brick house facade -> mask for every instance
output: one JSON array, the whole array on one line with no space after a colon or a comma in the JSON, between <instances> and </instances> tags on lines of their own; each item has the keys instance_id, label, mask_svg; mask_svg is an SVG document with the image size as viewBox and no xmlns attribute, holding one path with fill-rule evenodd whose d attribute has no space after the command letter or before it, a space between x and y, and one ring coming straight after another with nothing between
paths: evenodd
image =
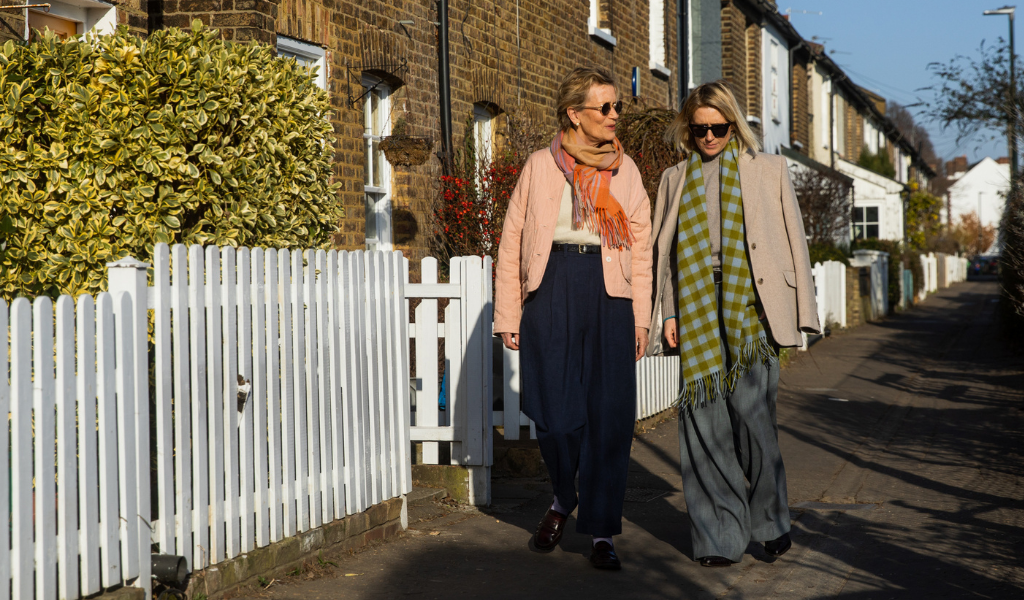
<instances>
[{"instance_id":1,"label":"brick house facade","mask_svg":"<svg viewBox=\"0 0 1024 600\"><path fill-rule=\"evenodd\" d=\"M722 78L728 81L740 105L748 118L757 119L749 123L754 133L759 137L762 133L760 125L762 100L761 20L760 16L751 4L742 0L723 0L721 11L722 69Z\"/></svg>"},{"instance_id":2,"label":"brick house facade","mask_svg":"<svg viewBox=\"0 0 1024 600\"><path fill-rule=\"evenodd\" d=\"M343 185L337 200L346 210L334 240L340 249L364 248L367 226L364 180L371 168L367 158L371 146L364 142L365 81L386 88L388 110L381 134L400 118L406 123L406 134L433 138L435 151L440 150L437 2L430 0L114 0L118 22L140 36L164 27L188 27L194 18L220 30L223 39L277 45L282 37L322 52L336 138L334 178ZM495 122L485 130L500 138L504 113L515 110L538 116L552 132L555 127L554 103L558 82L573 66L598 65L613 71L623 97L629 97L633 68L638 66L641 95L648 106L677 106L676 3L665 0L642 1L598 0L449 0L449 42L453 147L459 148L469 121L490 115ZM387 181L376 182L391 210L375 224L390 227L390 246L404 251L415 266L427 254L431 205L441 164L433 155L424 165L407 167L380 165ZM654 1L663 15L664 59L670 75L651 71L650 18ZM9 27L0 27L8 39L19 39L25 23L20 12L0 14ZM601 31L595 33L590 23L596 22Z\"/></svg>"}]
</instances>

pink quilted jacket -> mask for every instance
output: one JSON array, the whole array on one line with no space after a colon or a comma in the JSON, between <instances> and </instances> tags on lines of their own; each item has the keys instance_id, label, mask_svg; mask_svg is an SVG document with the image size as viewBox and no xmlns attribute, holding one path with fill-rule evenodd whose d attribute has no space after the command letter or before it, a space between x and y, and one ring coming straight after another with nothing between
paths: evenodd
<instances>
[{"instance_id":1,"label":"pink quilted jacket","mask_svg":"<svg viewBox=\"0 0 1024 600\"><path fill-rule=\"evenodd\" d=\"M503 229L497 264L494 321L494 333L518 333L523 303L528 294L540 286L549 257L563 190L566 180L547 148L530 155L511 198ZM605 287L609 296L632 299L636 327L645 327L650 323L652 303L652 281L651 208L637 165L626 155L620 168L613 173L610 190L629 218L635 241L631 249L619 250L602 247L602 259Z\"/></svg>"}]
</instances>

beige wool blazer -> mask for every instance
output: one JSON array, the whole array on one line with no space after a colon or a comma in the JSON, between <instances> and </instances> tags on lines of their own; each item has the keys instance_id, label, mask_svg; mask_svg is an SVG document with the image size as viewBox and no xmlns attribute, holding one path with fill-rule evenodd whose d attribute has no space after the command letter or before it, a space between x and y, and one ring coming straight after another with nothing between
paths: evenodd
<instances>
[{"instance_id":1,"label":"beige wool blazer","mask_svg":"<svg viewBox=\"0 0 1024 600\"><path fill-rule=\"evenodd\" d=\"M518 333L523 304L528 295L540 286L549 258L566 179L548 148L536 152L528 158L511 197L503 228L496 269L494 317L494 333ZM632 159L624 155L621 165L611 176L610 190L627 215L635 241L630 249L617 250L602 246L601 253L605 289L609 296L632 299L635 326L643 328L650 324L652 288L651 214L650 203L639 171Z\"/></svg>"},{"instance_id":2,"label":"beige wool blazer","mask_svg":"<svg viewBox=\"0 0 1024 600\"><path fill-rule=\"evenodd\" d=\"M803 223L785 158L748 150L740 154L739 170L747 245L755 287L763 306L772 334L779 345L785 347L799 346L802 342L801 332L820 333L811 268ZM684 161L664 171L653 213L655 290L648 355L664 352L663 330L662 325L665 318L676 314L678 304L676 282L676 241L679 204L688 164Z\"/></svg>"}]
</instances>

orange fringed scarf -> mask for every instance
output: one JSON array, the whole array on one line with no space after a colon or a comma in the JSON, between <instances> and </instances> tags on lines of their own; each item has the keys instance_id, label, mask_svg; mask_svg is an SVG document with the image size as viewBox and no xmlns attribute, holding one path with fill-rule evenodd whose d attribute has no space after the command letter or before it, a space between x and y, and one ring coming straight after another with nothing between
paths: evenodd
<instances>
[{"instance_id":1,"label":"orange fringed scarf","mask_svg":"<svg viewBox=\"0 0 1024 600\"><path fill-rule=\"evenodd\" d=\"M618 139L614 138L612 143L597 147L580 143L572 130L556 134L551 144L551 152L557 164L573 188L573 229L578 230L585 226L600 235L603 245L618 249L629 248L634 240L626 214L610 190L612 172L620 167L625 153Z\"/></svg>"}]
</instances>

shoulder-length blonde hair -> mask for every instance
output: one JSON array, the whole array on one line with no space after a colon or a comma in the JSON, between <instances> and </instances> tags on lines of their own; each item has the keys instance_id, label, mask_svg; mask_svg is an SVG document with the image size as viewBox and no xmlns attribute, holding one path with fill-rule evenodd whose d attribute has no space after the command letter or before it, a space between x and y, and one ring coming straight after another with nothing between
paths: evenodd
<instances>
[{"instance_id":1,"label":"shoulder-length blonde hair","mask_svg":"<svg viewBox=\"0 0 1024 600\"><path fill-rule=\"evenodd\" d=\"M732 91L725 79L702 84L692 91L685 101L681 110L667 128L664 137L665 141L681 151L694 152L698 150L689 127L694 114L698 108L713 108L719 111L727 121L733 125L732 131L738 142L741 152L748 149L758 152L762 146L749 127Z\"/></svg>"}]
</instances>

